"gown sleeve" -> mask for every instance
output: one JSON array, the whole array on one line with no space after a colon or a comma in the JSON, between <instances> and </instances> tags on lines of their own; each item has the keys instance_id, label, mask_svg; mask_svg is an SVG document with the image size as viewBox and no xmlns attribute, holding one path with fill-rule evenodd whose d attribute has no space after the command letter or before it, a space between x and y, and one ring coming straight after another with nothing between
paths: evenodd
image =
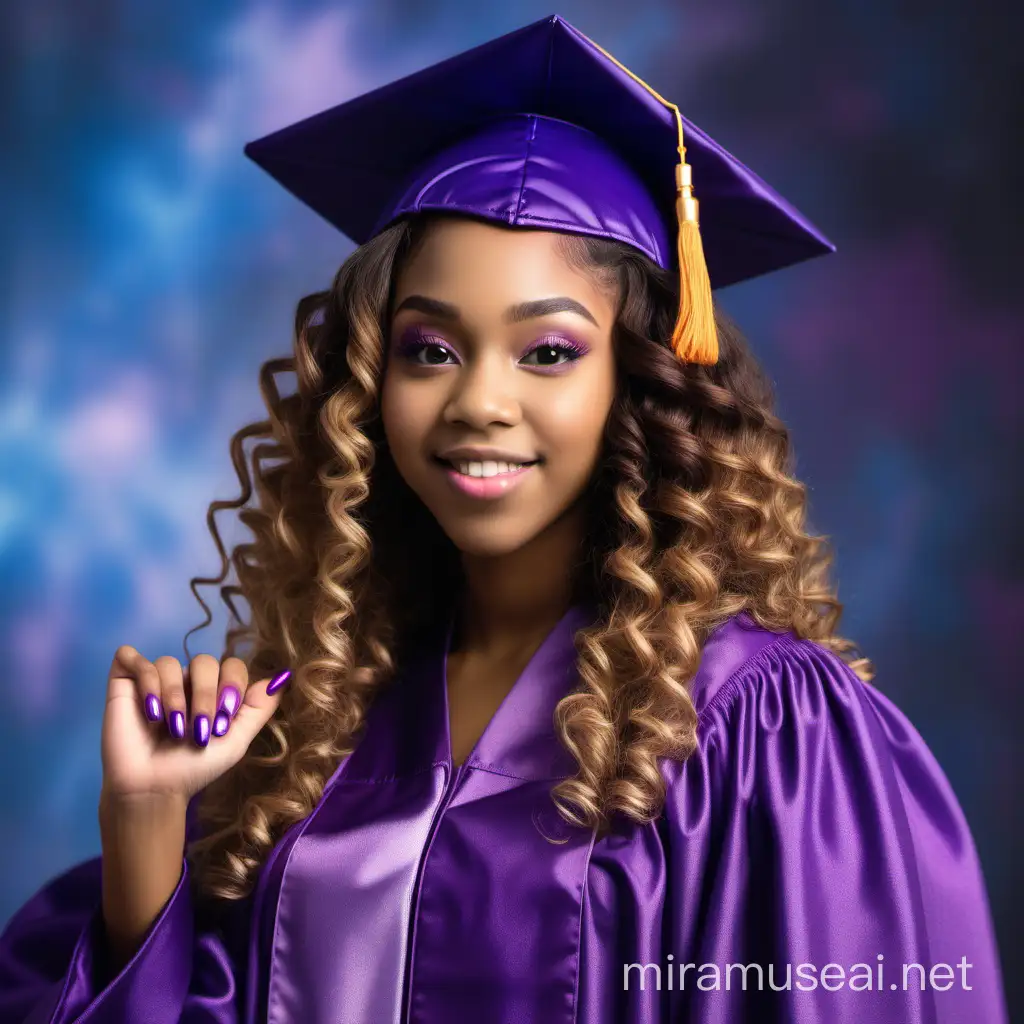
<instances>
[{"instance_id":1,"label":"gown sleeve","mask_svg":"<svg viewBox=\"0 0 1024 1024\"><path fill-rule=\"evenodd\" d=\"M177 887L149 929L137 952L116 976L110 977L104 967L107 948L101 905L101 857L79 863L45 885L18 910L0 934L0 1024L124 1024L129 1021L150 1024L238 1024L239 977L235 961L217 930L197 927L190 887L190 870L183 851L183 871Z\"/></svg>"},{"instance_id":2,"label":"gown sleeve","mask_svg":"<svg viewBox=\"0 0 1024 1024\"><path fill-rule=\"evenodd\" d=\"M985 886L969 828L947 780L915 728L887 698L859 679L838 655L812 642L784 634L740 668L699 711L700 748L670 776L664 824L668 880L665 908L669 949L677 969L668 1018L676 1024L958 1024L965 1021L1005 1024L1007 1018Z\"/></svg>"}]
</instances>

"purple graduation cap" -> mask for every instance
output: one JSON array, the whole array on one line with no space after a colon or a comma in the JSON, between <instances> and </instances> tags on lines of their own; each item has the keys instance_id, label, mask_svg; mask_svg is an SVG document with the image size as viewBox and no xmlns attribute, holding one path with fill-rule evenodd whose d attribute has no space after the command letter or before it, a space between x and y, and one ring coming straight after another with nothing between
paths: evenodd
<instances>
[{"instance_id":1,"label":"purple graduation cap","mask_svg":"<svg viewBox=\"0 0 1024 1024\"><path fill-rule=\"evenodd\" d=\"M400 218L419 211L445 211L516 226L598 236L627 243L680 276L680 312L670 345L683 360L711 364L718 358L710 291L835 250L835 246L790 204L612 56L556 14L246 144L245 153L297 197L360 245Z\"/></svg>"}]
</instances>

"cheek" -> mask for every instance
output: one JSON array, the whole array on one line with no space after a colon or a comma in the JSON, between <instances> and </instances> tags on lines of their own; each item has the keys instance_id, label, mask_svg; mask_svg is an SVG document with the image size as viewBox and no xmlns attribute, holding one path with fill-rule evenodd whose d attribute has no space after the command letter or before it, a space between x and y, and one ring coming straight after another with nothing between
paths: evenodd
<instances>
[{"instance_id":1,"label":"cheek","mask_svg":"<svg viewBox=\"0 0 1024 1024\"><path fill-rule=\"evenodd\" d=\"M600 449L605 425L612 401L612 391L600 381L589 387L557 395L538 408L536 423L543 436L544 447L561 458L564 470L578 465L580 473L588 473Z\"/></svg>"},{"instance_id":2,"label":"cheek","mask_svg":"<svg viewBox=\"0 0 1024 1024\"><path fill-rule=\"evenodd\" d=\"M420 395L400 382L390 381L385 377L381 398L381 414L384 433L396 463L401 465L406 453L419 447L429 425L429 415Z\"/></svg>"}]
</instances>

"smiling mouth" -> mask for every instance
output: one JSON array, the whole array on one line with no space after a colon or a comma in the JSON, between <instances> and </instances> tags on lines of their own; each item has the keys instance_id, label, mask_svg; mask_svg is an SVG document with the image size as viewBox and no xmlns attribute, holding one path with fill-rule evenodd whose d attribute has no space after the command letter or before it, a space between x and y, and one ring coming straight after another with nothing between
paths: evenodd
<instances>
[{"instance_id":1,"label":"smiling mouth","mask_svg":"<svg viewBox=\"0 0 1024 1024\"><path fill-rule=\"evenodd\" d=\"M433 461L442 469L449 483L458 493L472 501L489 501L503 498L519 488L542 459L519 463L512 463L495 460L477 461L447 460L434 456Z\"/></svg>"},{"instance_id":2,"label":"smiling mouth","mask_svg":"<svg viewBox=\"0 0 1024 1024\"><path fill-rule=\"evenodd\" d=\"M490 460L483 461L461 460L447 460L433 455L434 461L448 470L452 470L462 476L483 479L514 475L529 467L539 463L543 460L538 459L522 462L509 462Z\"/></svg>"}]
</instances>

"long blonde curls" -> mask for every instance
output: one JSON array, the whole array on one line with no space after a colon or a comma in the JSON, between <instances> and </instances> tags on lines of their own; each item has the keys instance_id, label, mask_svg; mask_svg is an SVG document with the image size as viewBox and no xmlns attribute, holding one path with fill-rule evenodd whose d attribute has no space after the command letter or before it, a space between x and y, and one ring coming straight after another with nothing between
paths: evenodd
<instances>
[{"instance_id":1,"label":"long blonde curls","mask_svg":"<svg viewBox=\"0 0 1024 1024\"><path fill-rule=\"evenodd\" d=\"M290 666L294 674L277 713L237 766L207 787L197 802L200 837L188 844L198 893L230 901L247 897L268 852L289 826L309 816L341 759L354 749L372 699L416 645L436 629L460 582L458 553L394 468L379 421L378 401L393 280L430 225L419 217L389 228L351 255L328 291L304 297L296 311L294 356L264 363L259 380L269 418L238 430L230 445L241 494L211 504L206 519L223 564L217 577L192 579L192 591L212 621L197 585L217 585L233 619L222 656L242 656L253 680ZM871 664L834 633L842 608L826 578L831 555L823 538L805 533L806 489L791 476L788 432L772 411L771 388L736 329L719 313L720 359L715 367L680 364L665 345L673 324L673 279L629 246L568 234L559 240L567 260L592 272L620 297L615 339L620 384L606 427L603 455L585 498L590 516L575 586L599 609L599 621L576 636L581 687L558 703L556 731L578 763L578 774L553 786L551 796L565 820L603 835L615 814L643 823L659 815L665 797L659 757L686 758L696 745L696 715L687 690L710 630L742 609L767 628L793 631L835 650L865 680L872 678ZM254 538L227 553L213 517L220 510L235 510ZM294 392L282 398L275 378L291 370L298 380ZM234 598L243 597L252 611L247 623L238 613ZM225 584L232 567L239 582Z\"/></svg>"}]
</instances>

